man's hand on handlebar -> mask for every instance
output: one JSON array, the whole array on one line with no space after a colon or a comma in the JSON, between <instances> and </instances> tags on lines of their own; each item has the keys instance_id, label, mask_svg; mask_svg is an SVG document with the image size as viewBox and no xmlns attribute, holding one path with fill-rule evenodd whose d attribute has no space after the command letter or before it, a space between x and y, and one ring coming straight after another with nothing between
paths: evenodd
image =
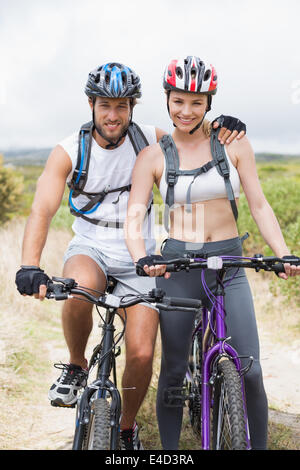
<instances>
[{"instance_id":1,"label":"man's hand on handlebar","mask_svg":"<svg viewBox=\"0 0 300 470\"><path fill-rule=\"evenodd\" d=\"M47 274L41 269L37 266L23 266L17 271L15 281L17 288L21 295L27 296L26 295L33 296L37 299L44 300L46 294L47 284L49 278Z\"/></svg>"}]
</instances>

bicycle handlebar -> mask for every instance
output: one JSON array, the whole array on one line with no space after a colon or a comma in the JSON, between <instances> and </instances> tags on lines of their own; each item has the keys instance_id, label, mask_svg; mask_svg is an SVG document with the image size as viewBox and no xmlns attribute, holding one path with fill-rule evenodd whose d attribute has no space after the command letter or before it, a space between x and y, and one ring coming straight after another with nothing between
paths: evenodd
<instances>
[{"instance_id":1,"label":"bicycle handlebar","mask_svg":"<svg viewBox=\"0 0 300 470\"><path fill-rule=\"evenodd\" d=\"M65 300L75 295L79 295L96 305L101 307L118 309L119 308L127 308L131 306L136 305L142 302L147 302L153 304L158 308L162 310L172 310L189 311L189 312L197 310L202 306L201 300L171 297L167 297L162 289L153 289L147 294L142 294L135 296L131 295L125 296L121 298L112 294L105 293L98 296L93 295L84 288L78 286L74 279L53 277L51 281L48 281L47 288L46 299ZM126 297L130 300L122 300Z\"/></svg>"},{"instance_id":2,"label":"bicycle handlebar","mask_svg":"<svg viewBox=\"0 0 300 470\"><path fill-rule=\"evenodd\" d=\"M255 255L251 257L219 256L213 256L203 260L203 255L199 255L199 259L196 254L193 258L184 257L154 262L153 265L166 265L166 272L177 272L183 270L189 271L191 269L212 269L217 270L226 269L234 267L241 268L251 268L256 270L257 272L261 269L268 271L272 271L278 274L285 271L284 267L284 263L288 263L292 265L300 265L300 259L291 258L265 257L261 255ZM141 276L149 276L145 272L142 266L137 264L136 269L137 274Z\"/></svg>"}]
</instances>

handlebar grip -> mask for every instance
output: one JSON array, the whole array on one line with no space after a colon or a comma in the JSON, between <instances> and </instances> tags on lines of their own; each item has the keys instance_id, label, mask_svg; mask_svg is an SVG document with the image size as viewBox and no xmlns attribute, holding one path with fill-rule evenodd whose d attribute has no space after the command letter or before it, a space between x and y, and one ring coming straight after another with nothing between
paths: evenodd
<instances>
[{"instance_id":1,"label":"handlebar grip","mask_svg":"<svg viewBox=\"0 0 300 470\"><path fill-rule=\"evenodd\" d=\"M148 276L141 265L136 264L136 271L137 275L144 277ZM170 264L166 266L166 272L174 272L176 271L176 267L175 264ZM163 277L164 275L164 274L162 275L156 277ZM161 264L163 264L162 262Z\"/></svg>"},{"instance_id":2,"label":"handlebar grip","mask_svg":"<svg viewBox=\"0 0 300 470\"><path fill-rule=\"evenodd\" d=\"M272 270L277 274L284 272L285 272L284 265L283 263L279 262L273 266ZM290 258L288 257L287 256L285 262L290 264L293 265L299 266L300 264L300 258L291 256Z\"/></svg>"},{"instance_id":3,"label":"handlebar grip","mask_svg":"<svg viewBox=\"0 0 300 470\"><path fill-rule=\"evenodd\" d=\"M170 264L166 266L166 272L174 272L176 271L175 266L175 264Z\"/></svg>"},{"instance_id":4,"label":"handlebar grip","mask_svg":"<svg viewBox=\"0 0 300 470\"><path fill-rule=\"evenodd\" d=\"M272 270L277 274L285 272L285 271L283 263L278 263L275 265L274 266Z\"/></svg>"},{"instance_id":5,"label":"handlebar grip","mask_svg":"<svg viewBox=\"0 0 300 470\"><path fill-rule=\"evenodd\" d=\"M185 298L169 297L164 297L163 302L171 306L194 308L196 309L201 308L202 304L201 300Z\"/></svg>"}]
</instances>

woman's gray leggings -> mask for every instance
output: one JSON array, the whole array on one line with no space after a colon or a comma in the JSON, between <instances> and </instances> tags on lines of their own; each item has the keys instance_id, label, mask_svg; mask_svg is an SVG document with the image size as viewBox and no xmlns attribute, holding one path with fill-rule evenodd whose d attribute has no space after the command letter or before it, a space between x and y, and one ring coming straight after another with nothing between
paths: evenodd
<instances>
[{"instance_id":1,"label":"woman's gray leggings","mask_svg":"<svg viewBox=\"0 0 300 470\"><path fill-rule=\"evenodd\" d=\"M254 361L250 370L245 376L245 386L252 449L266 449L267 439L268 405L263 383L262 373L259 358L259 342L251 291L244 270L240 269L237 275L225 290L225 303L227 327L227 336L231 337L229 342L237 351L239 355L253 356ZM182 387L188 363L189 350L194 324L194 314L176 311L160 311L160 324L162 344L162 355L157 397L157 415L162 445L164 450L177 450L181 430L183 410L182 406L176 407L169 407L165 402L166 390L172 387ZM243 255L240 237L227 240L197 244L193 244L169 238L162 250L162 256L171 258L194 252L213 255L229 254L239 256ZM193 298L200 299L206 307L211 308L202 286L200 270L191 270L188 274L184 271L172 273L170 279L156 278L158 288L162 288L168 296ZM215 271L205 270L205 279L209 288L213 290L216 284L215 279ZM227 272L225 280L231 277L237 268L233 268ZM249 362L246 358L243 366Z\"/></svg>"}]
</instances>

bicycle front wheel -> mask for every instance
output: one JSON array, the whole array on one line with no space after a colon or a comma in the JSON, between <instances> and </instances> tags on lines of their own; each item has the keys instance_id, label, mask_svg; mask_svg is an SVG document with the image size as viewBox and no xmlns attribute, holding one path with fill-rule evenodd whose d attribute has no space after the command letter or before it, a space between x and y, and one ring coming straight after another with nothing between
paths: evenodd
<instances>
[{"instance_id":1,"label":"bicycle front wheel","mask_svg":"<svg viewBox=\"0 0 300 470\"><path fill-rule=\"evenodd\" d=\"M96 399L92 402L90 420L87 426L86 433L84 440L83 450L110 450L111 431L110 418L110 404L105 398Z\"/></svg>"},{"instance_id":2,"label":"bicycle front wheel","mask_svg":"<svg viewBox=\"0 0 300 470\"><path fill-rule=\"evenodd\" d=\"M213 389L213 402L212 425L212 448L215 450L247 450L247 440L244 404L240 376L233 362L229 360L221 360L218 365L218 374Z\"/></svg>"}]
</instances>

